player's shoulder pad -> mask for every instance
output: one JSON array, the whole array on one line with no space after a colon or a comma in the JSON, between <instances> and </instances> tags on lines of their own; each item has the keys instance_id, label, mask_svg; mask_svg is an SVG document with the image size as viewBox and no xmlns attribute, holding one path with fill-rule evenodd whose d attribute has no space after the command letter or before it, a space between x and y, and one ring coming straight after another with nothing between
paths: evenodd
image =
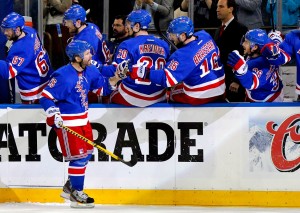
<instances>
[{"instance_id":1,"label":"player's shoulder pad","mask_svg":"<svg viewBox=\"0 0 300 213\"><path fill-rule=\"evenodd\" d=\"M27 33L37 33L35 29L31 27L25 26L24 25L23 31Z\"/></svg>"},{"instance_id":2,"label":"player's shoulder pad","mask_svg":"<svg viewBox=\"0 0 300 213\"><path fill-rule=\"evenodd\" d=\"M95 28L99 30L99 27L93 23L89 22L88 22L85 24L89 27Z\"/></svg>"},{"instance_id":3,"label":"player's shoulder pad","mask_svg":"<svg viewBox=\"0 0 300 213\"><path fill-rule=\"evenodd\" d=\"M286 35L290 34L296 36L300 36L300 30L298 29L294 29L296 30L293 30L289 33Z\"/></svg>"},{"instance_id":4,"label":"player's shoulder pad","mask_svg":"<svg viewBox=\"0 0 300 213\"><path fill-rule=\"evenodd\" d=\"M299 38L300 34L300 30L293 30L291 31L285 35L284 40L286 40L290 42L295 41L295 39Z\"/></svg>"},{"instance_id":5,"label":"player's shoulder pad","mask_svg":"<svg viewBox=\"0 0 300 213\"><path fill-rule=\"evenodd\" d=\"M195 31L194 36L202 37L206 37L210 35L204 30L201 30L196 32Z\"/></svg>"}]
</instances>

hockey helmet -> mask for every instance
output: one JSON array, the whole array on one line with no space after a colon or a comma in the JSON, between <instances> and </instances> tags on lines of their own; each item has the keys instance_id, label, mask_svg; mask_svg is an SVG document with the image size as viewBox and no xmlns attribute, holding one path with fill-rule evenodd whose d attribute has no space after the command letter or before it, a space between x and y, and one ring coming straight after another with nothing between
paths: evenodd
<instances>
[{"instance_id":1,"label":"hockey helmet","mask_svg":"<svg viewBox=\"0 0 300 213\"><path fill-rule=\"evenodd\" d=\"M67 20L72 20L75 26L75 22L78 20L82 21L80 22L85 22L86 20L86 12L84 8L78 4L73 4L69 9L65 11L63 19L63 23L64 22Z\"/></svg>"},{"instance_id":2,"label":"hockey helmet","mask_svg":"<svg viewBox=\"0 0 300 213\"><path fill-rule=\"evenodd\" d=\"M84 52L87 50L91 50L91 54L94 54L93 48L90 44L85 41L79 40L74 40L68 44L66 48L66 54L69 58L70 61L73 61L76 55L83 59L84 55Z\"/></svg>"},{"instance_id":3,"label":"hockey helmet","mask_svg":"<svg viewBox=\"0 0 300 213\"><path fill-rule=\"evenodd\" d=\"M265 30L259 29L252 29L254 30L249 30L245 35L245 39L247 39L250 43L250 47L252 48L256 45L258 45L260 49L266 44L272 42L272 41L268 36Z\"/></svg>"},{"instance_id":4,"label":"hockey helmet","mask_svg":"<svg viewBox=\"0 0 300 213\"><path fill-rule=\"evenodd\" d=\"M131 12L127 17L127 21L129 21L131 25L131 28L133 28L136 23L139 23L142 30L143 29L148 29L148 27L151 21L151 16L149 12L145 10L141 9L142 10L136 10Z\"/></svg>"},{"instance_id":5,"label":"hockey helmet","mask_svg":"<svg viewBox=\"0 0 300 213\"><path fill-rule=\"evenodd\" d=\"M24 17L17 13L13 12L9 14L2 20L1 27L2 29L6 29L10 28L14 30L14 32L16 28L19 27L22 29L24 28L25 22Z\"/></svg>"},{"instance_id":6,"label":"hockey helmet","mask_svg":"<svg viewBox=\"0 0 300 213\"><path fill-rule=\"evenodd\" d=\"M186 33L187 37L188 37L192 36L194 32L194 28L193 23L189 17L185 16L181 16L181 17L176 18L170 23L168 28L167 31L168 34L172 33L177 35L177 38L180 34L185 33Z\"/></svg>"}]
</instances>

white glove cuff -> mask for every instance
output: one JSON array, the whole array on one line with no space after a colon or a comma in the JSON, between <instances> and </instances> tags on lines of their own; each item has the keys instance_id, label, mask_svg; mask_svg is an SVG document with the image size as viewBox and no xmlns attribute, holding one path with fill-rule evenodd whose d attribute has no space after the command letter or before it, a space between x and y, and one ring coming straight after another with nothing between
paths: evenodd
<instances>
[{"instance_id":1,"label":"white glove cuff","mask_svg":"<svg viewBox=\"0 0 300 213\"><path fill-rule=\"evenodd\" d=\"M247 72L248 68L248 66L246 63L240 67L237 71L237 72L239 75L243 75Z\"/></svg>"},{"instance_id":2,"label":"white glove cuff","mask_svg":"<svg viewBox=\"0 0 300 213\"><path fill-rule=\"evenodd\" d=\"M59 108L55 107L49 107L46 111L47 117L51 117L56 114L60 114L60 112Z\"/></svg>"}]
</instances>

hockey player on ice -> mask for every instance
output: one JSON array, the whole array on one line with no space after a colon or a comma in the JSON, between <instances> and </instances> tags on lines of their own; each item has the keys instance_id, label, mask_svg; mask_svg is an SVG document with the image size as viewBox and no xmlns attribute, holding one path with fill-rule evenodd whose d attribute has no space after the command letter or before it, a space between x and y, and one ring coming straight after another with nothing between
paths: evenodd
<instances>
[{"instance_id":1,"label":"hockey player on ice","mask_svg":"<svg viewBox=\"0 0 300 213\"><path fill-rule=\"evenodd\" d=\"M76 207L89 208L94 207L94 199L90 197L83 191L84 187L85 171L93 152L93 147L81 139L62 129L62 124L90 140L93 140L93 135L91 125L88 119L88 91L92 91L100 95L109 95L114 87L120 79L117 75L108 79L102 75L96 67L91 65L92 53L92 49L91 45L84 41L78 40L73 40L66 48L66 53L70 60L70 63L60 68L54 72L49 83L42 93L40 103L46 112L47 116L46 122L49 126L53 127L58 137L64 159L69 161L68 174L69 178L63 188L62 197L71 200L71 207Z\"/></svg>"}]
</instances>

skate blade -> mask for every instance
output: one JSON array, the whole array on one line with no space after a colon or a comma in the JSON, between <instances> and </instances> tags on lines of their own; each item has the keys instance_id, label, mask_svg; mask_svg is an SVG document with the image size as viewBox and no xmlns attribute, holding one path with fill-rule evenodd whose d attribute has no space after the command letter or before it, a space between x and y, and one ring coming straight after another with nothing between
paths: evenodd
<instances>
[{"instance_id":1,"label":"skate blade","mask_svg":"<svg viewBox=\"0 0 300 213\"><path fill-rule=\"evenodd\" d=\"M60 194L60 198L61 197L67 200L70 200L70 194L65 192L63 192Z\"/></svg>"},{"instance_id":2,"label":"skate blade","mask_svg":"<svg viewBox=\"0 0 300 213\"><path fill-rule=\"evenodd\" d=\"M95 204L94 206L94 203L82 203L71 201L71 205L69 205L73 208L94 208Z\"/></svg>"}]
</instances>

